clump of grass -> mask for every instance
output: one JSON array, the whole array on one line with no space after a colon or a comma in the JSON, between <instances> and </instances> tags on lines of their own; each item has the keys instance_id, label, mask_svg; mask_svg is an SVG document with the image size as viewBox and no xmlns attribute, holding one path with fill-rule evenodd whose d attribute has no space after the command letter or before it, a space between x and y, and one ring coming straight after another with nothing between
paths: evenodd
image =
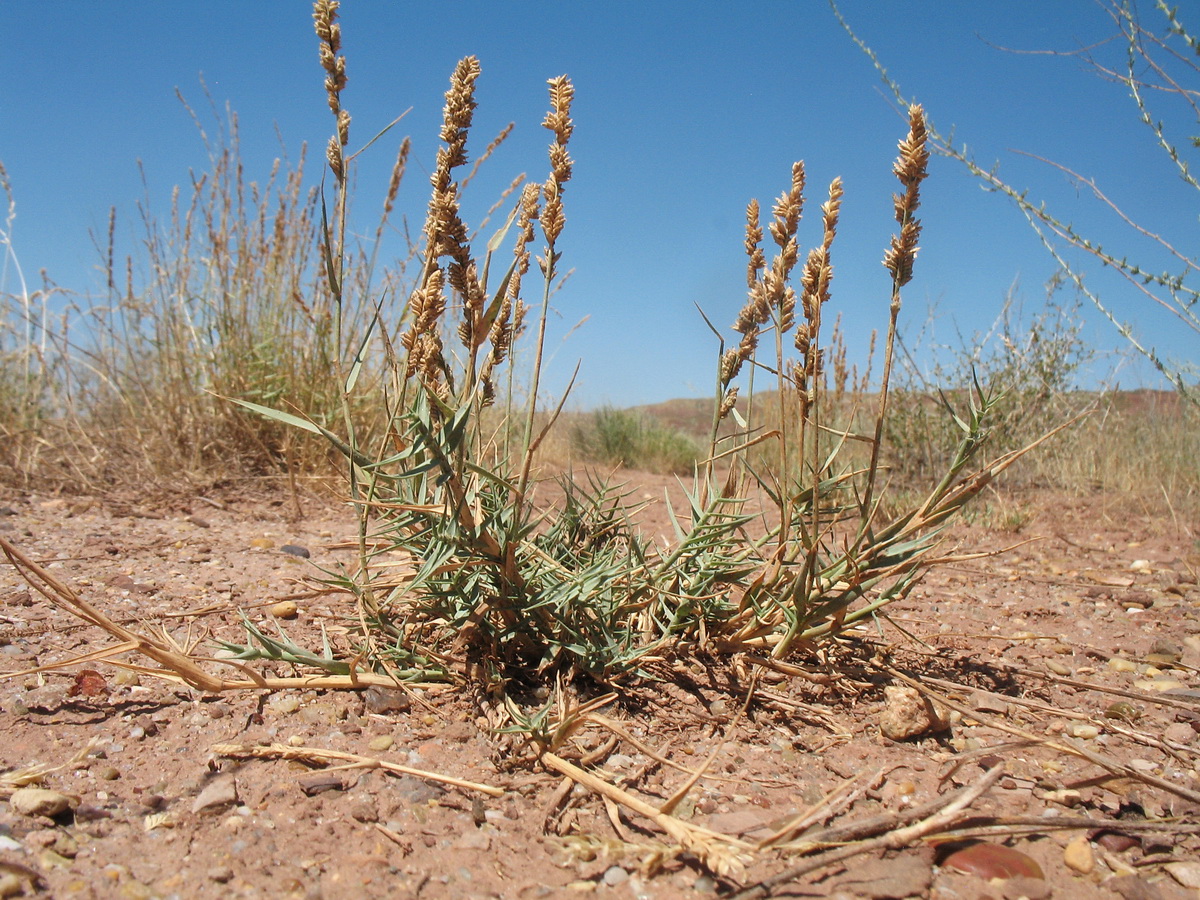
<instances>
[{"instance_id":1,"label":"clump of grass","mask_svg":"<svg viewBox=\"0 0 1200 900\"><path fill-rule=\"evenodd\" d=\"M339 423L345 398L334 366L354 349L338 342L348 333L356 341L374 313L371 289L399 281L399 270L377 276L370 253L353 247L336 315L319 264L320 205L317 190L305 187L307 158L303 149L294 163L277 160L264 182L249 181L239 147L237 115L230 113L211 139L193 113L210 161L210 170L194 174L188 187L174 189L166 216L155 216L149 196L140 207L143 251L120 258L117 211L110 212L107 234L96 239L102 258L103 287L98 295L72 296L50 289L6 295L0 338L0 378L7 388L0 421L13 478L62 481L95 489L116 483L173 485L222 481L237 475L297 475L329 466L328 452L297 439L294 430L227 403L226 397L303 410L317 422ZM378 229L384 228L405 168L407 145L401 146ZM360 391L353 413L366 428L376 414L376 398Z\"/></svg>"},{"instance_id":2,"label":"clump of grass","mask_svg":"<svg viewBox=\"0 0 1200 900\"><path fill-rule=\"evenodd\" d=\"M613 467L635 468L647 471L683 474L691 473L703 453L698 442L686 433L665 427L643 412L605 406L574 423L571 430L571 446L583 459Z\"/></svg>"},{"instance_id":3,"label":"clump of grass","mask_svg":"<svg viewBox=\"0 0 1200 900\"><path fill-rule=\"evenodd\" d=\"M735 325L739 344L719 354L709 445L684 509L673 511L677 539L666 547L653 544L632 529L626 499L601 481L562 480L563 503L538 513L535 457L565 398L548 414L538 409L545 326L560 270L559 240L566 222L564 199L570 177L573 85L565 76L549 80L549 174L541 184L526 185L502 228L480 249L472 241L460 207L480 63L468 56L450 78L417 279L400 322L372 322L387 353L384 430L361 434L348 412L337 430L247 401L243 405L323 435L344 454L360 525L360 565L334 580L357 598L364 660L411 678L469 678L500 694L508 684L582 675L607 683L654 675L667 660L700 652L780 658L875 617L920 581L940 532L1023 448L972 471L998 398L978 387L955 416L961 439L938 483L910 508L886 518L880 501L887 489L884 450L902 288L911 279L921 231L916 213L928 158L923 110L914 105L894 169L902 187L894 201L897 231L883 259L892 282L880 388L866 429L855 432L826 420L829 349L832 255L842 197L841 181L834 179L822 211L822 239L801 262L798 233L804 202L805 168L798 162L766 228L776 248L768 262L756 202L747 210L748 298ZM348 119L339 99L345 73L334 1L319 0L314 7L329 100L337 125L326 154L338 190L322 232L325 280L338 308L343 283ZM521 405L498 390L527 317L531 376ZM765 372L778 401L736 411L741 370ZM366 351L366 340L339 369L349 404ZM540 302L527 306L522 295L534 260L540 275ZM842 450L853 443L866 446L866 464L848 465ZM530 718L513 708L515 727ZM632 429L617 417L617 434Z\"/></svg>"}]
</instances>

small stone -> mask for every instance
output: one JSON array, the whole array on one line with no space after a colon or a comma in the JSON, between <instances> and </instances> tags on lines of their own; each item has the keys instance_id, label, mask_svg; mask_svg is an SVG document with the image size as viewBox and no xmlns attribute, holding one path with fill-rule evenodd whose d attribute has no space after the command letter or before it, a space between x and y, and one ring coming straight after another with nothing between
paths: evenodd
<instances>
[{"instance_id":1,"label":"small stone","mask_svg":"<svg viewBox=\"0 0 1200 900\"><path fill-rule=\"evenodd\" d=\"M368 743L368 749L375 752L380 752L389 750L394 745L394 738L390 735L382 735L371 739Z\"/></svg>"},{"instance_id":2,"label":"small stone","mask_svg":"<svg viewBox=\"0 0 1200 900\"><path fill-rule=\"evenodd\" d=\"M1064 850L1063 859L1065 865L1076 872L1087 875L1095 869L1095 856L1089 842L1085 836L1080 836L1071 841Z\"/></svg>"},{"instance_id":3,"label":"small stone","mask_svg":"<svg viewBox=\"0 0 1200 900\"><path fill-rule=\"evenodd\" d=\"M41 816L52 818L62 813L71 807L71 798L61 792L35 787L26 787L14 791L9 799L10 806L15 812L27 816Z\"/></svg>"},{"instance_id":4,"label":"small stone","mask_svg":"<svg viewBox=\"0 0 1200 900\"><path fill-rule=\"evenodd\" d=\"M25 881L12 873L7 873L0 876L0 898L16 897L25 893Z\"/></svg>"},{"instance_id":5,"label":"small stone","mask_svg":"<svg viewBox=\"0 0 1200 900\"><path fill-rule=\"evenodd\" d=\"M219 866L208 870L207 875L208 879L217 883L224 884L232 880L234 876L234 872L231 868L224 866Z\"/></svg>"},{"instance_id":6,"label":"small stone","mask_svg":"<svg viewBox=\"0 0 1200 900\"><path fill-rule=\"evenodd\" d=\"M1169 863L1163 866L1164 870L1177 882L1185 888L1200 889L1200 863L1182 861Z\"/></svg>"},{"instance_id":7,"label":"small stone","mask_svg":"<svg viewBox=\"0 0 1200 900\"><path fill-rule=\"evenodd\" d=\"M981 841L967 846L952 853L943 860L942 865L960 872L989 880L994 878L1005 879L1020 877L1044 879L1043 871L1036 861L1020 851L1001 845Z\"/></svg>"},{"instance_id":8,"label":"small stone","mask_svg":"<svg viewBox=\"0 0 1200 900\"><path fill-rule=\"evenodd\" d=\"M1184 722L1177 722L1167 726L1163 733L1163 738L1168 741L1183 744L1189 744L1196 738L1196 732L1192 727L1190 723Z\"/></svg>"},{"instance_id":9,"label":"small stone","mask_svg":"<svg viewBox=\"0 0 1200 900\"><path fill-rule=\"evenodd\" d=\"M1073 723L1068 730L1070 735L1077 738L1085 740L1091 740L1098 736L1100 731L1098 727L1094 725L1082 723Z\"/></svg>"},{"instance_id":10,"label":"small stone","mask_svg":"<svg viewBox=\"0 0 1200 900\"><path fill-rule=\"evenodd\" d=\"M1118 893L1126 900L1163 900L1163 894L1155 885L1135 875L1122 875L1108 879L1104 882L1104 886Z\"/></svg>"},{"instance_id":11,"label":"small stone","mask_svg":"<svg viewBox=\"0 0 1200 900\"><path fill-rule=\"evenodd\" d=\"M1122 852L1138 846L1140 842L1138 838L1123 833L1111 831L1105 831L1095 836L1096 843L1105 849L1114 852Z\"/></svg>"},{"instance_id":12,"label":"small stone","mask_svg":"<svg viewBox=\"0 0 1200 900\"><path fill-rule=\"evenodd\" d=\"M981 712L1003 715L1007 712L1009 703L1004 698L987 691L975 691L968 697L968 702L972 709Z\"/></svg>"},{"instance_id":13,"label":"small stone","mask_svg":"<svg viewBox=\"0 0 1200 900\"><path fill-rule=\"evenodd\" d=\"M199 528L206 529L210 528L211 526L209 522L201 517L195 515L186 516L186 521Z\"/></svg>"},{"instance_id":14,"label":"small stone","mask_svg":"<svg viewBox=\"0 0 1200 900\"><path fill-rule=\"evenodd\" d=\"M911 687L890 685L884 688L885 708L880 717L880 729L885 737L894 741L899 741L933 732L946 730L949 721L935 708L932 703Z\"/></svg>"},{"instance_id":15,"label":"small stone","mask_svg":"<svg viewBox=\"0 0 1200 900\"><path fill-rule=\"evenodd\" d=\"M399 688L395 689L373 686L364 691L364 703L368 712L380 714L390 712L407 712L411 707L411 701L407 693Z\"/></svg>"},{"instance_id":16,"label":"small stone","mask_svg":"<svg viewBox=\"0 0 1200 900\"><path fill-rule=\"evenodd\" d=\"M1121 657L1113 657L1108 662L1109 669L1115 672L1134 672L1138 669L1135 663Z\"/></svg>"},{"instance_id":17,"label":"small stone","mask_svg":"<svg viewBox=\"0 0 1200 900\"><path fill-rule=\"evenodd\" d=\"M1150 572L1152 568L1150 561L1146 559L1136 559L1131 562L1129 567L1131 571L1146 573Z\"/></svg>"},{"instance_id":18,"label":"small stone","mask_svg":"<svg viewBox=\"0 0 1200 900\"><path fill-rule=\"evenodd\" d=\"M355 797L350 805L349 810L351 817L360 822L367 823L376 823L379 819L378 804L373 796L365 795Z\"/></svg>"},{"instance_id":19,"label":"small stone","mask_svg":"<svg viewBox=\"0 0 1200 900\"><path fill-rule=\"evenodd\" d=\"M1185 687L1183 683L1177 680L1169 678L1154 678L1135 681L1133 686L1139 690L1154 692L1163 692L1181 689Z\"/></svg>"},{"instance_id":20,"label":"small stone","mask_svg":"<svg viewBox=\"0 0 1200 900\"><path fill-rule=\"evenodd\" d=\"M302 791L309 797L332 790L341 791L345 789L345 783L340 774L331 772L321 772L300 778L298 782Z\"/></svg>"},{"instance_id":21,"label":"small stone","mask_svg":"<svg viewBox=\"0 0 1200 900\"><path fill-rule=\"evenodd\" d=\"M294 601L288 600L274 604L270 608L270 614L276 618L288 620L297 618L298 614L298 606Z\"/></svg>"},{"instance_id":22,"label":"small stone","mask_svg":"<svg viewBox=\"0 0 1200 900\"><path fill-rule=\"evenodd\" d=\"M192 812L197 813L204 810L215 809L237 803L239 799L236 783L232 775L218 775L205 786L193 803Z\"/></svg>"},{"instance_id":23,"label":"small stone","mask_svg":"<svg viewBox=\"0 0 1200 900\"><path fill-rule=\"evenodd\" d=\"M1053 673L1060 676L1070 676L1071 670L1069 666L1065 665L1057 661L1051 660L1046 662L1046 667Z\"/></svg>"},{"instance_id":24,"label":"small stone","mask_svg":"<svg viewBox=\"0 0 1200 900\"><path fill-rule=\"evenodd\" d=\"M1106 709L1104 714L1106 718L1116 719L1131 723L1136 722L1141 716L1141 710L1133 704L1125 701L1119 701L1109 705Z\"/></svg>"},{"instance_id":25,"label":"small stone","mask_svg":"<svg viewBox=\"0 0 1200 900\"><path fill-rule=\"evenodd\" d=\"M1148 663L1160 669L1164 668L1168 668L1179 662L1179 656L1165 653L1152 653L1146 654L1145 661Z\"/></svg>"},{"instance_id":26,"label":"small stone","mask_svg":"<svg viewBox=\"0 0 1200 900\"><path fill-rule=\"evenodd\" d=\"M606 885L612 887L623 883L629 879L629 873L621 867L614 865L607 869L602 877L602 882Z\"/></svg>"},{"instance_id":27,"label":"small stone","mask_svg":"<svg viewBox=\"0 0 1200 900\"><path fill-rule=\"evenodd\" d=\"M140 676L135 672L121 669L113 676L112 680L115 685L122 686L136 686L140 684Z\"/></svg>"},{"instance_id":28,"label":"small stone","mask_svg":"<svg viewBox=\"0 0 1200 900\"><path fill-rule=\"evenodd\" d=\"M292 544L286 544L280 547L281 552L297 557L307 559L311 558L311 553L307 548L300 545Z\"/></svg>"},{"instance_id":29,"label":"small stone","mask_svg":"<svg viewBox=\"0 0 1200 900\"><path fill-rule=\"evenodd\" d=\"M119 770L112 766L102 766L92 770L97 778L104 781L112 781L117 780L120 776Z\"/></svg>"},{"instance_id":30,"label":"small stone","mask_svg":"<svg viewBox=\"0 0 1200 900\"><path fill-rule=\"evenodd\" d=\"M280 714L287 715L295 713L300 706L300 702L298 697L289 694L279 697L270 704L271 708Z\"/></svg>"},{"instance_id":31,"label":"small stone","mask_svg":"<svg viewBox=\"0 0 1200 900\"><path fill-rule=\"evenodd\" d=\"M274 548L275 544L273 540L263 537L265 538L255 538L250 541L251 548L265 550Z\"/></svg>"}]
</instances>

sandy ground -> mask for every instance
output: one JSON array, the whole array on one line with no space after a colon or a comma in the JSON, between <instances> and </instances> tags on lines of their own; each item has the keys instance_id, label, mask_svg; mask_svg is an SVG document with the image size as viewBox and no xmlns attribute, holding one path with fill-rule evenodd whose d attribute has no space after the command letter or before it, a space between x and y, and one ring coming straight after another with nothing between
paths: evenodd
<instances>
[{"instance_id":1,"label":"sandy ground","mask_svg":"<svg viewBox=\"0 0 1200 900\"><path fill-rule=\"evenodd\" d=\"M818 830L855 824L882 841L869 851L770 884L771 897L1195 898L1200 881L1200 610L1198 524L1145 517L1135 505L1037 495L1016 501L1024 519L1019 533L964 524L952 536L960 549L990 551L1035 538L1005 553L936 570L910 600L891 609L895 625L864 632L827 660L796 658L808 675L768 674L741 715L747 684L735 671L692 666L603 710L629 738L599 726L584 730L563 755L657 808L710 756L708 771L675 811L681 820L754 843L809 812L800 840ZM807 858L778 851L746 852L745 869L717 878L647 820L563 779L487 728L488 712L463 691L239 692L213 696L99 662L0 679L0 786L36 765L54 767L40 785L67 798L68 808L49 817L0 800L0 896L190 898L560 897L669 898L724 896L794 868ZM273 634L272 605L291 599L299 614L283 626L298 643L318 648L322 626L337 646L352 608L342 595L314 594L305 577L352 560L337 544L353 535L351 515L331 502L255 496L150 503L140 498L59 498L0 491L0 534L117 621L211 653L214 639L244 641L238 610ZM114 639L56 609L4 564L0 566L0 672L16 673L112 646ZM957 870L971 865L960 847L894 831L913 822L905 814L978 780L1001 761L1004 774L969 807L982 831L984 864L995 866L1003 844L1027 874L994 881ZM881 736L881 715L903 675L948 698L946 729L897 742ZM228 744L340 751L486 785L487 793L377 768L320 769L296 760L240 758L215 748ZM647 497L660 497L666 478L632 476ZM666 521L651 509L645 523L652 533ZM290 666L256 664L260 671L291 675Z\"/></svg>"}]
</instances>

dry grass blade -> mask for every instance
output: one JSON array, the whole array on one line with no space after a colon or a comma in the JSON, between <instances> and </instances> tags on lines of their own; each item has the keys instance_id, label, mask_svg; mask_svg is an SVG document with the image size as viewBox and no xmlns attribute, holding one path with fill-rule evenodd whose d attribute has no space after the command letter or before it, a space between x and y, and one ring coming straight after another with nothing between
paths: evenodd
<instances>
[{"instance_id":1,"label":"dry grass blade","mask_svg":"<svg viewBox=\"0 0 1200 900\"><path fill-rule=\"evenodd\" d=\"M651 821L660 828L683 849L694 854L712 871L721 875L732 875L744 869L743 853L753 846L732 836L725 835L662 813L652 805L559 757L546 751L540 758L543 764L577 783Z\"/></svg>"},{"instance_id":2,"label":"dry grass blade","mask_svg":"<svg viewBox=\"0 0 1200 900\"><path fill-rule=\"evenodd\" d=\"M79 597L77 593L35 562L4 538L0 536L0 549L23 578L36 590L56 605L134 646L139 651L178 675L185 683L203 690L216 691L223 689L223 681L203 670L191 659L159 642L139 634L119 624Z\"/></svg>"},{"instance_id":3,"label":"dry grass blade","mask_svg":"<svg viewBox=\"0 0 1200 900\"><path fill-rule=\"evenodd\" d=\"M57 765L45 764L37 764L18 769L0 772L0 799L7 799L15 790L42 782L46 776L73 766L87 759L89 753L98 742L93 738L68 761Z\"/></svg>"},{"instance_id":4,"label":"dry grass blade","mask_svg":"<svg viewBox=\"0 0 1200 900\"><path fill-rule=\"evenodd\" d=\"M236 758L295 760L322 767L331 762L338 762L343 764L340 768L378 769L398 774L407 775L497 797L505 795L503 789L382 760L355 754L312 747L294 747L277 744L267 745L218 744L212 748L214 754Z\"/></svg>"}]
</instances>

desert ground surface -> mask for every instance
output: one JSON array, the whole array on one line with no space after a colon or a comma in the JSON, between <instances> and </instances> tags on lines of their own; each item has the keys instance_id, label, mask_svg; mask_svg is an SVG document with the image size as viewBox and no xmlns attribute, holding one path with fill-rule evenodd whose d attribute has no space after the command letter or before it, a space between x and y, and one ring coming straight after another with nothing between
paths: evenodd
<instances>
[{"instance_id":1,"label":"desert ground surface","mask_svg":"<svg viewBox=\"0 0 1200 900\"><path fill-rule=\"evenodd\" d=\"M68 898L703 897L742 896L874 898L1185 898L1200 889L1200 525L1145 511L1134 501L1023 493L953 531L946 548L995 554L940 567L882 623L857 631L828 653L789 659L790 671L696 661L661 683L635 686L562 749L561 757L658 809L699 769L704 773L673 810L678 820L737 840L726 875L712 871L647 818L551 770L511 736L494 734L489 706L468 688L204 693L93 657L54 672L32 670L114 646L117 639L55 607L0 559L0 729L0 895ZM191 497L55 496L0 490L0 535L115 621L210 656L220 640L245 642L242 613L264 631L312 648L346 648L353 603L345 594L321 593L313 578L353 561L354 516L334 500L254 489ZM889 739L880 730L906 681L943 700L929 727L906 739ZM911 829L1002 764L998 777L954 819L956 831ZM651 501L641 526L657 536L669 533L659 499L668 477L626 473ZM293 675L290 664L255 662L258 672ZM756 849L773 835L783 849Z\"/></svg>"}]
</instances>

